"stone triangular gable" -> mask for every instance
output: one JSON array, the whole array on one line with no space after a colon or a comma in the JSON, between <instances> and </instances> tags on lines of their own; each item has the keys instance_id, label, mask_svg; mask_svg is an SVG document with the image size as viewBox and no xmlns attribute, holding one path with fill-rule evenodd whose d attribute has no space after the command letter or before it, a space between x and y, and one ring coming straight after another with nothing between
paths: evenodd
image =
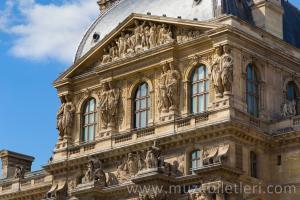
<instances>
[{"instance_id":1,"label":"stone triangular gable","mask_svg":"<svg viewBox=\"0 0 300 200\"><path fill-rule=\"evenodd\" d=\"M165 17L161 17L146 15L132 14L103 39L82 58L76 62L73 66L63 73L55 83L62 81L63 79L70 78L84 74L93 72L93 68L103 65L108 65L111 63L132 57L163 46L177 43L179 45L189 42L202 36L207 31L221 26L219 25L206 22L200 22L196 20L185 20L178 18L177 19Z\"/></svg>"}]
</instances>

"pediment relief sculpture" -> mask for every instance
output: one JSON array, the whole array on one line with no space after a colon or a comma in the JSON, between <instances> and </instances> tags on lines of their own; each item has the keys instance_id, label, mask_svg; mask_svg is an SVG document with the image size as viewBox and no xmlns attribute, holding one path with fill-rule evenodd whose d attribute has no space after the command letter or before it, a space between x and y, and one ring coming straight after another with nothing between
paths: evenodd
<instances>
[{"instance_id":1,"label":"pediment relief sculpture","mask_svg":"<svg viewBox=\"0 0 300 200\"><path fill-rule=\"evenodd\" d=\"M233 59L229 45L225 45L216 48L216 54L213 63L211 67L211 80L216 92L216 97L222 98L224 94L225 95L229 95L231 94L233 78Z\"/></svg>"},{"instance_id":2,"label":"pediment relief sculpture","mask_svg":"<svg viewBox=\"0 0 300 200\"><path fill-rule=\"evenodd\" d=\"M57 114L57 129L59 133L59 140L70 137L71 136L71 132L74 122L75 107L71 100L69 95L66 95L61 97L61 101L62 103L59 110Z\"/></svg>"},{"instance_id":3,"label":"pediment relief sculpture","mask_svg":"<svg viewBox=\"0 0 300 200\"><path fill-rule=\"evenodd\" d=\"M158 82L158 105L159 111L163 113L167 113L171 111L176 111L178 107L179 101L178 99L179 95L179 86L180 74L178 70L174 69L173 63L169 62L170 63L164 63L162 67L163 68L162 73Z\"/></svg>"},{"instance_id":4,"label":"pediment relief sculpture","mask_svg":"<svg viewBox=\"0 0 300 200\"><path fill-rule=\"evenodd\" d=\"M99 102L100 117L101 123L103 129L111 128L115 128L117 124L118 120L119 110L120 95L120 91L118 88L114 87L112 82L110 80L109 82L105 82L101 84L101 88L99 93L98 93L100 101Z\"/></svg>"},{"instance_id":5,"label":"pediment relief sculpture","mask_svg":"<svg viewBox=\"0 0 300 200\"><path fill-rule=\"evenodd\" d=\"M102 54L102 58L99 63L101 64L105 64L124 58L130 57L156 47L174 42L175 40L179 43L189 41L198 37L202 34L200 30L190 30L189 28L177 27L171 24L146 21L134 20L134 25L130 27L123 29L119 35L110 42L107 46L103 48Z\"/></svg>"}]
</instances>

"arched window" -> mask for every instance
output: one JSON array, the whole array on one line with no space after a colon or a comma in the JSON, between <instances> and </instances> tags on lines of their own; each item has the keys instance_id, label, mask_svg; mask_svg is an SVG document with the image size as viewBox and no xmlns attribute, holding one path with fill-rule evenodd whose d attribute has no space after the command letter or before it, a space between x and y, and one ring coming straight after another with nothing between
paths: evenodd
<instances>
[{"instance_id":1,"label":"arched window","mask_svg":"<svg viewBox=\"0 0 300 200\"><path fill-rule=\"evenodd\" d=\"M201 167L201 157L200 150L196 150L191 153L191 159L190 161L191 171L194 172L192 171Z\"/></svg>"},{"instance_id":2,"label":"arched window","mask_svg":"<svg viewBox=\"0 0 300 200\"><path fill-rule=\"evenodd\" d=\"M96 101L94 98L90 98L85 104L83 110L83 114L82 118L83 118L82 137L82 141L85 142L90 142L94 140L96 129L97 120L96 119L97 115L96 110Z\"/></svg>"},{"instance_id":3,"label":"arched window","mask_svg":"<svg viewBox=\"0 0 300 200\"><path fill-rule=\"evenodd\" d=\"M246 87L247 95L247 110L249 114L255 116L255 117L259 117L259 84L257 74L255 67L251 64L250 63L247 67L247 89Z\"/></svg>"},{"instance_id":4,"label":"arched window","mask_svg":"<svg viewBox=\"0 0 300 200\"><path fill-rule=\"evenodd\" d=\"M295 83L291 81L287 84L287 100L290 101L295 101L296 103L297 99L297 87Z\"/></svg>"},{"instance_id":5,"label":"arched window","mask_svg":"<svg viewBox=\"0 0 300 200\"><path fill-rule=\"evenodd\" d=\"M151 102L150 97L148 84L147 83L144 83L140 84L136 91L135 95L134 104L134 128L143 128L147 127L150 116L150 112Z\"/></svg>"},{"instance_id":6,"label":"arched window","mask_svg":"<svg viewBox=\"0 0 300 200\"><path fill-rule=\"evenodd\" d=\"M198 65L200 66L196 67L191 77L191 112L195 114L198 113L206 112L208 110L209 94L209 87L208 72L207 68L203 65Z\"/></svg>"}]
</instances>

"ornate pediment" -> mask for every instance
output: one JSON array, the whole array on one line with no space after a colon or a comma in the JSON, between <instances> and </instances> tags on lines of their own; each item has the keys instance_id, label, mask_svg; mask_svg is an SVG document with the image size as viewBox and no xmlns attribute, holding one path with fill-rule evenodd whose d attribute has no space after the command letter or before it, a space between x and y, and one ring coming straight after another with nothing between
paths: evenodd
<instances>
[{"instance_id":1,"label":"ornate pediment","mask_svg":"<svg viewBox=\"0 0 300 200\"><path fill-rule=\"evenodd\" d=\"M102 39L96 47L89 52L80 60L76 63L59 78L59 80L76 76L76 77L91 72L100 65L104 65L139 55L144 53L150 50L157 49L164 46L174 44L182 44L189 42L202 36L204 32L215 28L220 27L220 25L206 22L201 22L193 20L187 20L164 17L159 17L148 15L132 14L110 33Z\"/></svg>"}]
</instances>

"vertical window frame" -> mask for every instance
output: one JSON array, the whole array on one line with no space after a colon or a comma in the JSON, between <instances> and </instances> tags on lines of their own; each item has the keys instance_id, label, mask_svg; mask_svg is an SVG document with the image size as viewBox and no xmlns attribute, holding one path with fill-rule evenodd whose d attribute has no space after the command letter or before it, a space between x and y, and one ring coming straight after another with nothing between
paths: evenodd
<instances>
[{"instance_id":1,"label":"vertical window frame","mask_svg":"<svg viewBox=\"0 0 300 200\"><path fill-rule=\"evenodd\" d=\"M194 68L193 72L190 77L190 112L193 114L197 114L204 113L208 111L209 97L209 90L210 84L208 74L208 70L205 64L200 64ZM203 71L203 77L199 79L199 72L201 68ZM196 87L198 92L194 92L194 87ZM203 110L201 110L201 108L200 104L203 104ZM201 92L200 89L201 83L203 88ZM202 97L202 99L203 103L200 102ZM194 106L194 105L196 105L196 110Z\"/></svg>"},{"instance_id":2,"label":"vertical window frame","mask_svg":"<svg viewBox=\"0 0 300 200\"><path fill-rule=\"evenodd\" d=\"M96 99L94 98L89 98L85 103L83 107L82 114L82 134L81 141L84 143L89 143L94 141L95 140L95 136L97 125L97 112ZM92 110L90 109L92 100L94 105L94 110ZM93 116L94 118L92 123L90 123L90 117ZM90 127L93 127L93 133L90 133ZM87 118L87 122L86 124L86 120ZM87 130L87 132L84 131ZM92 139L91 137L92 134Z\"/></svg>"},{"instance_id":3,"label":"vertical window frame","mask_svg":"<svg viewBox=\"0 0 300 200\"><path fill-rule=\"evenodd\" d=\"M149 87L148 83L144 82L143 82L141 83L140 83L135 92L133 103L133 128L136 129L140 129L145 128L148 126L151 112L151 98L150 94ZM143 125L142 118L143 113L147 114L146 115L145 122L145 126ZM144 97L142 93L142 88L145 84L146 91ZM142 102L145 101L145 108L142 107Z\"/></svg>"},{"instance_id":4,"label":"vertical window frame","mask_svg":"<svg viewBox=\"0 0 300 200\"><path fill-rule=\"evenodd\" d=\"M257 155L254 151L250 151L250 173L251 177L256 178L258 178L258 162Z\"/></svg>"},{"instance_id":5,"label":"vertical window frame","mask_svg":"<svg viewBox=\"0 0 300 200\"><path fill-rule=\"evenodd\" d=\"M260 88L257 70L255 66L252 64L248 64L246 70L246 96L247 108L247 112L251 115L258 118L259 116L259 109L260 101L259 92ZM248 91L250 87L252 91ZM248 77L250 76L251 78Z\"/></svg>"}]
</instances>

